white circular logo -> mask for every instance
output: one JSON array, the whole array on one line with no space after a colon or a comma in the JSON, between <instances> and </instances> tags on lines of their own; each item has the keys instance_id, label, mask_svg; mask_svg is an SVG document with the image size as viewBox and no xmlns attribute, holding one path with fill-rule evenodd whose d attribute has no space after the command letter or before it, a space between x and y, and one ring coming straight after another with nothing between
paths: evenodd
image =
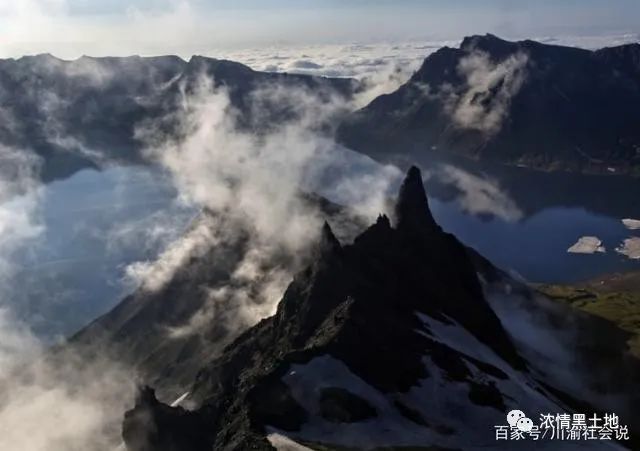
<instances>
[{"instance_id":1,"label":"white circular logo","mask_svg":"<svg viewBox=\"0 0 640 451\"><path fill-rule=\"evenodd\" d=\"M518 421L522 418L526 418L526 416L523 411L517 410L511 410L507 415L507 420L508 424L512 427L515 427Z\"/></svg>"},{"instance_id":2,"label":"white circular logo","mask_svg":"<svg viewBox=\"0 0 640 451\"><path fill-rule=\"evenodd\" d=\"M533 425L533 421L527 417L523 417L518 420L516 424L518 430L522 432L530 432L532 429Z\"/></svg>"}]
</instances>

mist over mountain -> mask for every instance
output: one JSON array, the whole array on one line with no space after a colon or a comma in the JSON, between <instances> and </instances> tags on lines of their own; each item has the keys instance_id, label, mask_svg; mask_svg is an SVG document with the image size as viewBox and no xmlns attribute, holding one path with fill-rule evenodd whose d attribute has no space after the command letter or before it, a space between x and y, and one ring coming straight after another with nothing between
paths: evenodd
<instances>
[{"instance_id":1,"label":"mist over mountain","mask_svg":"<svg viewBox=\"0 0 640 451\"><path fill-rule=\"evenodd\" d=\"M197 56L187 61L175 56L147 57L83 57L69 62L44 54L0 61L0 144L6 147L20 149L40 158L40 175L44 181L65 177L84 167L96 167L108 163L139 163L145 161L141 151L144 146L135 130L141 122L158 120L177 108L185 96L197 89L204 80L211 80L214 86L227 91L233 108L238 110L240 126L258 131L267 129L278 121L289 119L295 112L279 104L265 102L257 112L251 96L257 91L278 86L283 96L291 89L310 90L329 103L335 95L347 104L358 88L356 80L258 72L240 63ZM170 132L173 124L166 122L165 132Z\"/></svg>"},{"instance_id":2,"label":"mist over mountain","mask_svg":"<svg viewBox=\"0 0 640 451\"><path fill-rule=\"evenodd\" d=\"M446 158L451 154L515 165L520 165L545 170L555 169L584 172L637 174L640 163L640 82L637 75L639 44L632 44L595 51L545 44L529 40L510 42L491 35L465 37L459 48L444 47L426 58L421 68L396 92L379 97L366 107L354 113L339 130L339 137L348 146L381 159L399 159L429 155L434 158Z\"/></svg>"},{"instance_id":3,"label":"mist over mountain","mask_svg":"<svg viewBox=\"0 0 640 451\"><path fill-rule=\"evenodd\" d=\"M626 269L640 261L612 250L622 242L637 243L640 130L639 44L590 51L529 41L510 42L488 35L465 38L460 47L436 50L400 89L386 95L411 69L362 80L256 71L237 62L194 56L188 62L174 56L61 60L47 54L0 61L0 382L0 448L34 451L100 451L120 446L132 451L246 450L483 449L496 447L494 426L503 424L508 411L520 408L536 419L539 412L615 413L635 432L640 426L637 386L640 364L628 351L629 335L614 324L543 296L527 281L568 281L596 271ZM35 336L33 324L53 325L49 312L86 326L50 348ZM577 256L565 250L585 235L611 252ZM52 215L42 220L42 183L60 184ZM111 247L125 244L140 251L97 265ZM524 449L575 449L572 443L527 441ZM95 195L104 168L116 169L106 190L120 195ZM310 73L321 73L318 64L301 56L298 64ZM100 211L93 223L77 208ZM611 442L611 449L638 445L633 431L631 444ZM116 216L108 208L122 201ZM61 270L37 271L48 264Z\"/></svg>"},{"instance_id":4,"label":"mist over mountain","mask_svg":"<svg viewBox=\"0 0 640 451\"><path fill-rule=\"evenodd\" d=\"M284 247L278 247L264 256L260 255L251 242L251 229L245 229L231 218L205 210L190 226L179 245L191 248L184 250L186 258L171 271L167 268L163 274L160 261L155 275L109 312L94 321L69 339L69 346L79 351L97 349L134 368L144 380L156 387L164 399L176 399L191 384L203 362L219 355L226 345L243 331L263 318L273 314L280 296L295 273L309 264L311 243L292 253ZM364 227L363 220L351 211L314 195L305 195L303 201L310 212L318 208L337 228L342 239L350 240Z\"/></svg>"},{"instance_id":5,"label":"mist over mountain","mask_svg":"<svg viewBox=\"0 0 640 451\"><path fill-rule=\"evenodd\" d=\"M193 80L174 87L176 95L157 116L144 116L131 127L140 141L140 154L155 164L147 169L151 179L140 184L163 189L188 211L181 219L167 202L162 213L130 224L126 215L111 218L113 237L94 223L78 224L71 190L88 202L88 209L102 211L109 225L109 208L124 198L134 211L153 201L143 195L146 187L135 184L129 192L115 183L116 197L95 196L92 191L117 160L106 160L107 171L83 171L66 187L59 212L66 221L43 221L39 209L41 181L37 168L26 172L22 157L33 156L29 148L15 148L15 178L21 183L9 185L8 195L33 195L33 208L26 210L8 200L0 211L3 253L2 268L1 342L0 352L0 448L67 451L101 450L118 445L121 416L133 400L130 389L141 376L164 389L167 397L193 378L199 364L244 329L270 314L319 231L325 207L335 223L334 207L308 193L320 190L347 204L356 216L379 210L386 188L398 169L380 166L368 158L341 148L325 136L334 116L344 110L346 100L333 89L309 88L294 80L311 78L269 74L286 82L259 84L245 96L244 113L235 105L234 90L211 79L206 61L194 69ZM91 259L80 259L67 244L72 264L94 277L112 277L135 291L108 320L95 322L90 333L77 339L88 346L56 347L51 353L29 328L59 304L61 315L76 316L76 326L93 318L77 319L86 314L62 297L57 286L20 283L14 274L34 274L21 260L8 257L33 250L36 264L50 252L47 241L40 247L27 240L47 228L47 236L57 241L56 226L71 229L61 241L74 240ZM123 240L139 249L153 245L133 261L125 258L104 273L92 260ZM68 298L103 314L120 300L106 298L103 291L77 292ZM75 237L103 242L106 247L90 253ZM142 168L130 165L110 175L130 179ZM191 359L192 369L181 366L175 371L165 365L169 354L180 365ZM216 332L199 337L201 329L211 320L219 321ZM159 235L168 238L160 248L152 244ZM40 427L29 435L21 432L35 423ZM46 413L51 410L64 412L64 419ZM201 355L188 353L198 343ZM188 227L189 211L197 218ZM77 291L78 284L60 288ZM229 76L243 80L233 69ZM66 179L49 184L66 185ZM345 231L352 226L345 220Z\"/></svg>"},{"instance_id":6,"label":"mist over mountain","mask_svg":"<svg viewBox=\"0 0 640 451\"><path fill-rule=\"evenodd\" d=\"M415 74L395 92L376 97L368 106L345 117L358 103L353 96L368 99L380 89L353 79L255 71L240 63L197 56L185 61L175 56L81 58L68 62L46 54L0 61L0 142L4 147L28 150L40 158L42 179L66 177L82 167L95 167L114 162L146 162L138 127L146 122L159 120L180 105L182 97L198 89L204 78L229 91L231 105L237 112L237 126L259 133L296 114L288 102L263 101L256 112L255 93L278 86L282 97L291 89L310 91L324 102L342 106L325 126L328 132L341 122L338 139L351 148L379 158L428 155L443 159L451 154L546 170L559 169L586 172L636 173L640 155L638 98L640 94L638 44L630 44L593 51L529 41L508 42L491 35L466 37L458 48L444 47L427 57ZM165 132L170 133L174 125L165 122ZM396 149L388 156L387 148Z\"/></svg>"}]
</instances>

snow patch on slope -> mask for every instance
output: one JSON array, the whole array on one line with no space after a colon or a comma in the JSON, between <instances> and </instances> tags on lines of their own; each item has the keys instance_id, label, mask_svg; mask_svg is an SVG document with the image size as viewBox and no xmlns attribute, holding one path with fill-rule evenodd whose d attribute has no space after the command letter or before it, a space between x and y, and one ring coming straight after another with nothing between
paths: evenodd
<instances>
[{"instance_id":1,"label":"snow patch on slope","mask_svg":"<svg viewBox=\"0 0 640 451\"><path fill-rule=\"evenodd\" d=\"M329 355L324 355L315 358L303 365L292 365L290 371L283 379L290 389L293 396L300 405L312 415L312 419L308 422L296 433L283 433L295 438L310 442L325 443L362 449L379 446L407 446L438 442L437 436L430 430L409 421L396 409L391 398L370 385L350 371L345 364ZM344 389L365 400L377 410L377 417L355 423L337 423L324 420L319 413L319 395L323 388L336 387Z\"/></svg>"},{"instance_id":2,"label":"snow patch on slope","mask_svg":"<svg viewBox=\"0 0 640 451\"><path fill-rule=\"evenodd\" d=\"M271 432L267 437L272 446L276 448L277 451L313 451L312 449L302 445L281 434L276 432Z\"/></svg>"},{"instance_id":3,"label":"snow patch on slope","mask_svg":"<svg viewBox=\"0 0 640 451\"><path fill-rule=\"evenodd\" d=\"M551 401L541 393L542 389L531 377L514 369L492 350L454 321L448 317L449 325L420 313L416 313L429 332L422 332L432 339L462 354L498 368L506 374L506 379L499 378L482 371L471 361L464 361L472 376L472 381L485 385L494 385L503 398L507 411L514 409L525 410L535 416L541 412L563 412L563 407ZM432 384L431 394L439 397L441 405L435 412L451 412L449 420L456 423L453 428L464 432L463 436L469 447L482 446L490 446L495 443L493 435L485 433L489 430L493 431L493 425L502 425L504 414L496 409L473 405L470 401L468 384L451 382L443 371L425 358L429 373L436 377L421 382L422 387L411 390L405 398L414 401L418 400L419 409L426 418L430 418L429 412L433 410L433 403L426 403L424 383ZM479 418L484 419L484 424L472 424Z\"/></svg>"}]
</instances>

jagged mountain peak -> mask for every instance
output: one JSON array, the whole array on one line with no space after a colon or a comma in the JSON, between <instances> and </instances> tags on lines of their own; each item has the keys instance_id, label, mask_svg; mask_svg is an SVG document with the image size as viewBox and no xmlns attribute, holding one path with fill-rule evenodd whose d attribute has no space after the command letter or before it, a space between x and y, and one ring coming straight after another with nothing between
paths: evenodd
<instances>
[{"instance_id":1,"label":"jagged mountain peak","mask_svg":"<svg viewBox=\"0 0 640 451\"><path fill-rule=\"evenodd\" d=\"M395 209L397 229L427 231L440 230L431 213L420 169L413 165L408 171L406 176L401 186Z\"/></svg>"},{"instance_id":2,"label":"jagged mountain peak","mask_svg":"<svg viewBox=\"0 0 640 451\"><path fill-rule=\"evenodd\" d=\"M384 214L349 245L341 246L327 222L323 225L319 240L322 251L308 267L297 274L285 292L275 315L262 321L242 334L217 358L205 363L190 391L190 401L202 407L187 415L183 409L171 410L169 406L140 402L125 418L126 441L131 451L149 450L134 437L171 437L175 444L195 440L203 445L192 449L270 449L265 438L267 428L291 431L300 430L306 422L319 415L322 421L334 417L335 409L347 409L337 416L350 423L360 417L342 404L347 401L369 416L381 412L345 387L291 388L285 380L296 375L295 365L315 365L319 361L338 366L345 376L354 377L391 400L423 384L431 384L441 376L470 385L473 391L472 401L500 410L506 402L495 386L476 379L464 362L470 358L448 346L437 334L440 327L458 328L495 354L503 364L520 371L526 369L508 335L484 298L476 273L464 246L437 226L430 212L419 168L411 167L400 191L397 209L400 219L395 229ZM477 367L504 378L503 372L489 364L476 363ZM322 397L320 413L300 399L312 399ZM415 408L396 403L397 415Z\"/></svg>"},{"instance_id":3,"label":"jagged mountain peak","mask_svg":"<svg viewBox=\"0 0 640 451\"><path fill-rule=\"evenodd\" d=\"M387 226L390 226L390 222L388 216L385 214L380 214L377 219L376 222L376 224L383 224Z\"/></svg>"},{"instance_id":4,"label":"jagged mountain peak","mask_svg":"<svg viewBox=\"0 0 640 451\"><path fill-rule=\"evenodd\" d=\"M139 404L152 405L157 403L158 401L156 396L155 389L147 385L139 386L136 396L136 403Z\"/></svg>"},{"instance_id":5,"label":"jagged mountain peak","mask_svg":"<svg viewBox=\"0 0 640 451\"><path fill-rule=\"evenodd\" d=\"M328 221L325 220L322 227L320 245L323 250L327 249L333 251L338 251L341 249L341 245L339 241L336 237Z\"/></svg>"},{"instance_id":6,"label":"jagged mountain peak","mask_svg":"<svg viewBox=\"0 0 640 451\"><path fill-rule=\"evenodd\" d=\"M159 403L148 388L132 410L125 414L123 436L129 451L272 450L271 436L284 436L311 449L471 449L486 443L496 424L503 424L507 411L518 408L528 412L567 411L564 399L569 399L560 379L549 377L535 364L544 357L536 350L533 354L505 329L492 305L485 297L471 257L474 253L453 236L439 229L424 228L425 221L434 226L418 168L409 169L397 203L403 221L395 229L384 214L350 244L340 245L326 222L317 241L331 252L311 255L316 260L299 272L286 290L275 315L259 322L240 336L215 357L205 357L187 398L192 410Z\"/></svg>"}]
</instances>

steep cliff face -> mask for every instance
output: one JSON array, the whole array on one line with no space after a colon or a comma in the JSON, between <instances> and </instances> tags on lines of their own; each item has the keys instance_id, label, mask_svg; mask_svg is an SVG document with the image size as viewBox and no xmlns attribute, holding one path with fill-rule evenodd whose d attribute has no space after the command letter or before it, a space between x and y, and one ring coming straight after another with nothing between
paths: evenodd
<instances>
[{"instance_id":1,"label":"steep cliff face","mask_svg":"<svg viewBox=\"0 0 640 451\"><path fill-rule=\"evenodd\" d=\"M542 378L534 363L526 361L485 296L476 271L483 272L483 281L500 280L501 275L491 264L440 229L430 213L419 170L412 167L401 188L393 222L383 215L350 245L342 246L326 223L309 266L296 275L279 304L276 314L252 327L228 345L218 358L203 363L189 394L190 404L198 407L192 410L160 404L149 389L143 389L135 408L126 414L122 432L129 450L270 449L283 436L314 449L358 449L410 446L465 449L493 444L493 425L504 423L505 413L515 408L533 412L566 410L562 390L553 389L553 380Z\"/></svg>"},{"instance_id":2,"label":"steep cliff face","mask_svg":"<svg viewBox=\"0 0 640 451\"><path fill-rule=\"evenodd\" d=\"M395 92L375 99L370 105L355 113L342 125L339 136L348 146L382 159L406 156L429 155L435 158L446 158L452 154L547 170L557 169L587 172L615 172L637 173L640 163L640 106L640 83L638 79L638 44L603 49L596 52L581 49L544 44L530 40L511 42L490 35L465 37L459 48L443 48L430 55L410 80ZM397 149L390 155L388 149Z\"/></svg>"}]
</instances>

